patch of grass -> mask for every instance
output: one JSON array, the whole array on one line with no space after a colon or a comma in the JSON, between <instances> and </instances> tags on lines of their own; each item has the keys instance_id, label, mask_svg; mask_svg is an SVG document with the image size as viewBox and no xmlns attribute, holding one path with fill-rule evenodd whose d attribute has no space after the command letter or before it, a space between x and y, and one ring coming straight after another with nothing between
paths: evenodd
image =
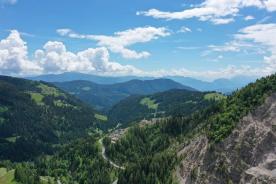
<instances>
[{"instance_id":1,"label":"patch of grass","mask_svg":"<svg viewBox=\"0 0 276 184\"><path fill-rule=\"evenodd\" d=\"M39 93L33 92L29 92L29 93L31 96L32 100L34 100L35 101L37 105L44 105L43 98L45 97Z\"/></svg>"},{"instance_id":2,"label":"patch of grass","mask_svg":"<svg viewBox=\"0 0 276 184\"><path fill-rule=\"evenodd\" d=\"M91 89L91 88L87 86L88 87L82 87L81 89L84 91L90 91Z\"/></svg>"},{"instance_id":3,"label":"patch of grass","mask_svg":"<svg viewBox=\"0 0 276 184\"><path fill-rule=\"evenodd\" d=\"M15 170L6 171L8 170L5 168L0 168L0 184L18 184L14 179L14 174Z\"/></svg>"},{"instance_id":4,"label":"patch of grass","mask_svg":"<svg viewBox=\"0 0 276 184\"><path fill-rule=\"evenodd\" d=\"M94 116L96 119L103 121L107 121L108 120L107 116L99 114L96 113Z\"/></svg>"},{"instance_id":5,"label":"patch of grass","mask_svg":"<svg viewBox=\"0 0 276 184\"><path fill-rule=\"evenodd\" d=\"M151 100L150 98L146 97L144 98L140 101L141 106L142 105L143 105L147 106L149 109L153 109L156 110L158 108L158 104L155 103L155 100Z\"/></svg>"},{"instance_id":6,"label":"patch of grass","mask_svg":"<svg viewBox=\"0 0 276 184\"><path fill-rule=\"evenodd\" d=\"M205 95L204 94L204 99L207 100L213 100L218 101L226 98L227 97L219 93L209 93Z\"/></svg>"},{"instance_id":7,"label":"patch of grass","mask_svg":"<svg viewBox=\"0 0 276 184\"><path fill-rule=\"evenodd\" d=\"M0 168L0 177L4 176L7 172L7 169L5 168Z\"/></svg>"},{"instance_id":8,"label":"patch of grass","mask_svg":"<svg viewBox=\"0 0 276 184\"><path fill-rule=\"evenodd\" d=\"M16 142L17 138L19 138L19 136L12 136L14 137L10 137L4 138L8 141L14 143Z\"/></svg>"},{"instance_id":9,"label":"patch of grass","mask_svg":"<svg viewBox=\"0 0 276 184\"><path fill-rule=\"evenodd\" d=\"M48 183L53 184L55 183L55 182L53 177L47 176L40 176L40 184L50 184Z\"/></svg>"},{"instance_id":10,"label":"patch of grass","mask_svg":"<svg viewBox=\"0 0 276 184\"><path fill-rule=\"evenodd\" d=\"M41 93L45 95L52 95L56 97L61 96L65 96L64 94L59 92L56 88L47 86L47 85L40 83L37 87L41 89Z\"/></svg>"}]
</instances>

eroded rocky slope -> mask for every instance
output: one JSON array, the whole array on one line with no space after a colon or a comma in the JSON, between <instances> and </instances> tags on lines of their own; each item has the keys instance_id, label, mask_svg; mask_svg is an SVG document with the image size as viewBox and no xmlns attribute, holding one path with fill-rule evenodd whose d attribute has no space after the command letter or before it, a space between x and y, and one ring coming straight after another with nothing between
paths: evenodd
<instances>
[{"instance_id":1,"label":"eroded rocky slope","mask_svg":"<svg viewBox=\"0 0 276 184\"><path fill-rule=\"evenodd\" d=\"M264 104L256 109L254 112L250 113L241 120L231 135L221 142L217 144L210 144L206 136L197 137L187 145L186 145L178 152L178 156L182 159L180 166L176 170L176 175L180 183L186 184L193 183L213 183L217 184L226 183L239 183L243 184L248 183L252 184L265 183L276 183L276 93L267 98Z\"/></svg>"}]
</instances>

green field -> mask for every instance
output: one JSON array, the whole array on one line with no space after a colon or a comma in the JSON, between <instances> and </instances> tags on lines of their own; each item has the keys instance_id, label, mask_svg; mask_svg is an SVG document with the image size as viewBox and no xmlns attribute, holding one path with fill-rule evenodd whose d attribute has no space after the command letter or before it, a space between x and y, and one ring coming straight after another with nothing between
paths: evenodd
<instances>
[{"instance_id":1,"label":"green field","mask_svg":"<svg viewBox=\"0 0 276 184\"><path fill-rule=\"evenodd\" d=\"M95 116L96 119L103 121L107 121L108 120L107 116L99 114L96 113Z\"/></svg>"},{"instance_id":2,"label":"green field","mask_svg":"<svg viewBox=\"0 0 276 184\"><path fill-rule=\"evenodd\" d=\"M59 92L56 88L47 86L47 85L40 83L37 87L41 89L41 93L45 95L52 95L56 97L63 95L64 97L64 94Z\"/></svg>"},{"instance_id":3,"label":"green field","mask_svg":"<svg viewBox=\"0 0 276 184\"><path fill-rule=\"evenodd\" d=\"M18 183L14 181L14 170L7 171L7 169L5 168L0 168L0 184L16 184Z\"/></svg>"},{"instance_id":4,"label":"green field","mask_svg":"<svg viewBox=\"0 0 276 184\"><path fill-rule=\"evenodd\" d=\"M146 97L144 98L140 101L141 106L142 105L143 105L147 106L149 109L153 109L156 110L158 108L158 104L155 103L155 100L151 100L150 98Z\"/></svg>"},{"instance_id":5,"label":"green field","mask_svg":"<svg viewBox=\"0 0 276 184\"><path fill-rule=\"evenodd\" d=\"M206 100L215 100L216 101L221 100L226 98L227 97L219 93L209 93L205 95L204 98Z\"/></svg>"},{"instance_id":6,"label":"green field","mask_svg":"<svg viewBox=\"0 0 276 184\"><path fill-rule=\"evenodd\" d=\"M37 105L44 105L43 98L45 97L39 93L33 92L28 93L31 95L32 100L34 100L35 101Z\"/></svg>"}]
</instances>

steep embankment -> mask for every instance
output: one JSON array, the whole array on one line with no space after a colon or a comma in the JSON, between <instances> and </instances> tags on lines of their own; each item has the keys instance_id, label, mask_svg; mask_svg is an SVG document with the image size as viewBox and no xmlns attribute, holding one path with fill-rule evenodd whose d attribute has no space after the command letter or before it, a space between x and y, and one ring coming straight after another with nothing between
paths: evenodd
<instances>
[{"instance_id":1,"label":"steep embankment","mask_svg":"<svg viewBox=\"0 0 276 184\"><path fill-rule=\"evenodd\" d=\"M182 150L177 153L179 157L184 158L178 168L176 173L180 182L184 184L193 183L276 183L276 102L276 92L266 99L264 104L259 107L251 113L244 117L240 121L237 126L227 138L218 144L212 145L208 143L208 139L204 136L196 137L189 145L184 146Z\"/></svg>"}]
</instances>

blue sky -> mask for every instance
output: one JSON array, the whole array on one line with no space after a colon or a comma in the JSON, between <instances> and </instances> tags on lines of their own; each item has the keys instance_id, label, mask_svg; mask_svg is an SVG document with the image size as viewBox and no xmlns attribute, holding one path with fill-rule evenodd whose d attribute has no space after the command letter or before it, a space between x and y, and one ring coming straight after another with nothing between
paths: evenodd
<instances>
[{"instance_id":1,"label":"blue sky","mask_svg":"<svg viewBox=\"0 0 276 184\"><path fill-rule=\"evenodd\" d=\"M116 1L98 0L46 0L0 0L0 73L6 75L36 75L48 73L58 73L74 71L102 75L130 75L153 76L166 76L170 75L189 76L208 80L223 77L232 77L238 75L252 75L263 76L276 72L276 0L195 0L174 0L170 1L154 0L120 0Z\"/></svg>"}]
</instances>

